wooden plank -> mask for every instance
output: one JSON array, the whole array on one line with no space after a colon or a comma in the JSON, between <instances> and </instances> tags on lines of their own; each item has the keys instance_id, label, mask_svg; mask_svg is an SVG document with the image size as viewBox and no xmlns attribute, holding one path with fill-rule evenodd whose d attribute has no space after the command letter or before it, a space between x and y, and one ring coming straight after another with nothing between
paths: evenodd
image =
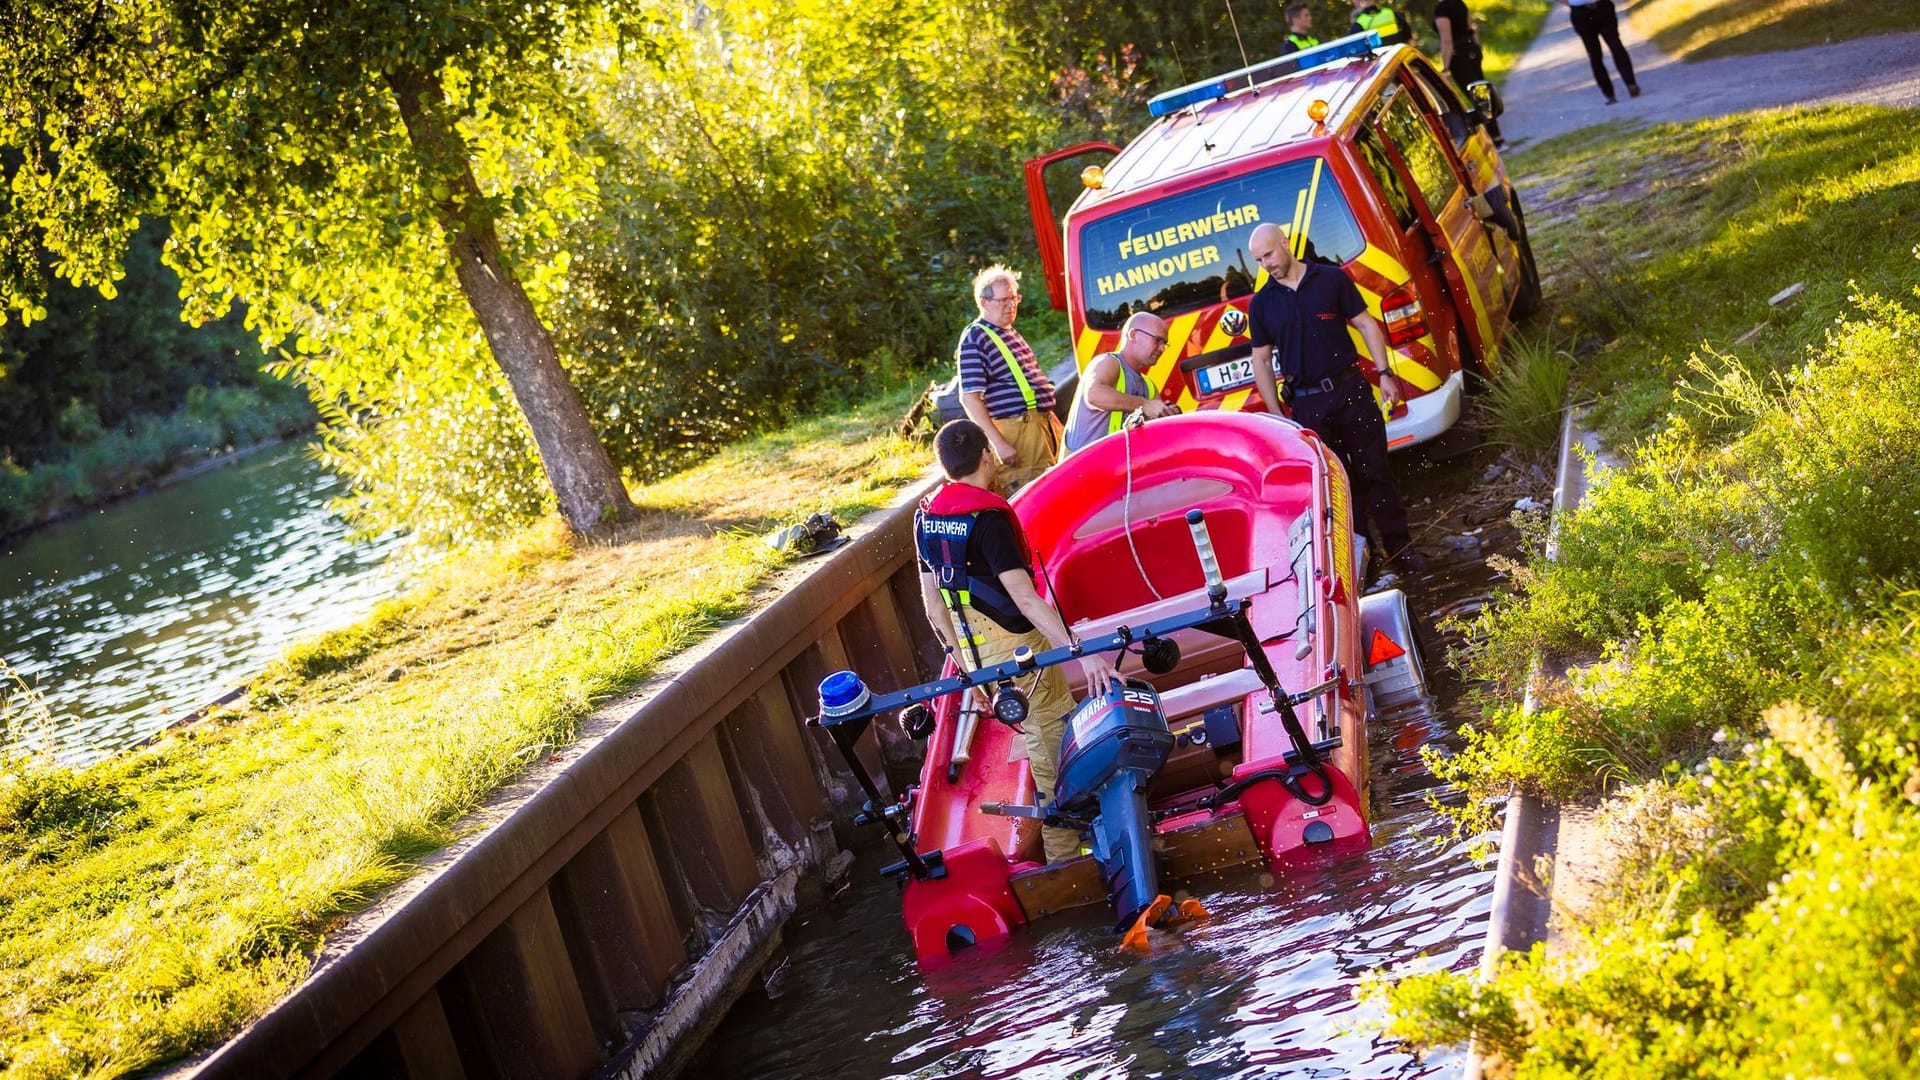
<instances>
[{"instance_id":1,"label":"wooden plank","mask_svg":"<svg viewBox=\"0 0 1920 1080\"><path fill-rule=\"evenodd\" d=\"M1030 921L1076 907L1108 903L1107 889L1099 863L1089 855L1017 873L1009 879L1012 890Z\"/></svg>"},{"instance_id":2,"label":"wooden plank","mask_svg":"<svg viewBox=\"0 0 1920 1080\"><path fill-rule=\"evenodd\" d=\"M437 992L430 991L340 1072L339 1080L466 1080L467 1075Z\"/></svg>"},{"instance_id":3,"label":"wooden plank","mask_svg":"<svg viewBox=\"0 0 1920 1080\"><path fill-rule=\"evenodd\" d=\"M477 946L444 981L443 996L449 1007L447 1019L467 1074L477 1080L587 1077L599 1064L599 1048L547 890L541 889Z\"/></svg>"},{"instance_id":4,"label":"wooden plank","mask_svg":"<svg viewBox=\"0 0 1920 1080\"><path fill-rule=\"evenodd\" d=\"M908 637L919 664L919 671L928 678L937 677L944 661L944 652L925 616L916 561L910 556L901 568L892 575L887 584L896 608L901 614L901 627Z\"/></svg>"},{"instance_id":5,"label":"wooden plank","mask_svg":"<svg viewBox=\"0 0 1920 1080\"><path fill-rule=\"evenodd\" d=\"M750 841L716 738L710 734L664 775L643 800L654 811L648 815L650 835L667 868L669 880L679 882L694 907L688 913L701 921L730 915L759 881Z\"/></svg>"},{"instance_id":6,"label":"wooden plank","mask_svg":"<svg viewBox=\"0 0 1920 1080\"><path fill-rule=\"evenodd\" d=\"M782 671L782 682L795 715L804 718L818 713L818 685L828 674L851 668L845 647L837 629L801 651ZM835 795L837 812L846 813L857 811L866 798L854 784L839 752L826 732L816 727L808 727L819 755L829 772L827 789ZM876 735L869 729L854 746L858 758L885 797L892 797Z\"/></svg>"},{"instance_id":7,"label":"wooden plank","mask_svg":"<svg viewBox=\"0 0 1920 1080\"><path fill-rule=\"evenodd\" d=\"M1156 846L1161 855L1165 878L1170 881L1182 880L1199 874L1252 862L1261 857L1258 845L1244 815L1237 812L1210 821L1169 831L1159 836Z\"/></svg>"},{"instance_id":8,"label":"wooden plank","mask_svg":"<svg viewBox=\"0 0 1920 1080\"><path fill-rule=\"evenodd\" d=\"M756 805L759 821L790 846L800 845L811 834L813 824L824 815L824 804L814 778L803 735L793 716L785 693L776 679L769 682L728 716L722 725L743 781Z\"/></svg>"},{"instance_id":9,"label":"wooden plank","mask_svg":"<svg viewBox=\"0 0 1920 1080\"><path fill-rule=\"evenodd\" d=\"M888 591L882 590L866 598L844 617L839 626L851 666L877 694L899 689L918 682L917 664ZM891 784L898 791L917 780L925 751L901 729L892 716L878 717L871 729L877 737Z\"/></svg>"},{"instance_id":10,"label":"wooden plank","mask_svg":"<svg viewBox=\"0 0 1920 1080\"><path fill-rule=\"evenodd\" d=\"M768 870L763 858L769 845L767 821L764 816L765 806L752 785L725 717L714 727L712 740L719 753L732 795L732 800L741 817L751 856L762 870Z\"/></svg>"},{"instance_id":11,"label":"wooden plank","mask_svg":"<svg viewBox=\"0 0 1920 1080\"><path fill-rule=\"evenodd\" d=\"M549 886L555 913L572 960L591 1023L602 1044L624 1042L628 1034L625 1015L655 1006L662 1000L669 976L686 960L682 926L677 923L639 812L631 807L566 865Z\"/></svg>"}]
</instances>

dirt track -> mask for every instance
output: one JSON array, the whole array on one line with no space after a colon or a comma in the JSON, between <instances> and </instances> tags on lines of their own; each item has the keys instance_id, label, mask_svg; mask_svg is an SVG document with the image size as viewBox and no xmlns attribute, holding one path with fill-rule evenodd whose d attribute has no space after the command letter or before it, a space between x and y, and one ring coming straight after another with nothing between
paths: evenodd
<instances>
[{"instance_id":1,"label":"dirt track","mask_svg":"<svg viewBox=\"0 0 1920 1080\"><path fill-rule=\"evenodd\" d=\"M1627 15L1633 4L1621 4L1620 29L1644 93L1640 98L1628 98L1608 58L1609 76L1615 80L1619 103L1608 107L1592 78L1583 46L1572 30L1566 8L1557 4L1539 35L1507 77L1504 91L1508 110L1500 122L1510 142L1535 141L1603 122L1648 123L1694 119L1756 108L1847 103L1920 107L1920 32L1901 33L1764 55L1683 62L1666 55L1634 30Z\"/></svg>"}]
</instances>

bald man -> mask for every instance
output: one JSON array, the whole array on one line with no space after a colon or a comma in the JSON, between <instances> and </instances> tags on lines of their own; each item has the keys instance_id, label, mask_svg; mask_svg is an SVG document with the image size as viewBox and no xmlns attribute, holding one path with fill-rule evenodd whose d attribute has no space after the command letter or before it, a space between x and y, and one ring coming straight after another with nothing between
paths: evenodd
<instances>
[{"instance_id":1,"label":"bald man","mask_svg":"<svg viewBox=\"0 0 1920 1080\"><path fill-rule=\"evenodd\" d=\"M1105 436L1121 430L1128 415L1138 408L1148 420L1177 413L1179 408L1159 398L1159 390L1145 375L1168 346L1166 321L1148 312L1138 312L1129 317L1122 327L1118 350L1096 355L1081 374L1076 395L1069 412L1064 441L1065 453L1071 454Z\"/></svg>"},{"instance_id":2,"label":"bald man","mask_svg":"<svg viewBox=\"0 0 1920 1080\"><path fill-rule=\"evenodd\" d=\"M1423 568L1424 557L1412 548L1405 510L1389 469L1385 424L1347 328L1358 329L1378 370L1381 395L1391 405L1403 400L1403 388L1391 372L1392 354L1382 324L1370 314L1353 281L1340 267L1294 259L1286 232L1274 223L1261 223L1249 237L1249 250L1269 278L1249 303L1253 367L1258 392L1267 410L1278 415L1284 396L1292 418L1320 436L1344 463L1352 489L1356 529L1365 530L1365 515L1372 515L1386 558L1405 571ZM1288 390L1283 395L1276 383L1276 367Z\"/></svg>"}]
</instances>

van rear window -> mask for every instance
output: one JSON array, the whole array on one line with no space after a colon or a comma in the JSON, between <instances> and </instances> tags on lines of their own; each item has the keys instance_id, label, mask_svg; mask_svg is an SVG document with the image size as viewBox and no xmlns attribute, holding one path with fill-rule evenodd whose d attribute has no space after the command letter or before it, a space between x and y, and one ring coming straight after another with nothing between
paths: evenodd
<instances>
[{"instance_id":1,"label":"van rear window","mask_svg":"<svg viewBox=\"0 0 1920 1080\"><path fill-rule=\"evenodd\" d=\"M1103 331L1117 330L1132 312L1147 311L1168 317L1250 294L1259 269L1245 247L1255 225L1268 220L1292 230L1296 221L1306 222L1306 260L1341 265L1362 253L1366 242L1332 171L1320 157L1291 162L1134 207L1083 225L1080 236L1080 287L1084 293L1087 327Z\"/></svg>"}]
</instances>

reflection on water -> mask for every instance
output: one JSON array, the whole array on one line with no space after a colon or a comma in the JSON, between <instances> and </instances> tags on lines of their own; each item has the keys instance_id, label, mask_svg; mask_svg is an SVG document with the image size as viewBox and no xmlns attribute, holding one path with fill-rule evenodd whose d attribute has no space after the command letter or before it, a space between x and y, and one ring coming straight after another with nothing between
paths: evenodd
<instances>
[{"instance_id":1,"label":"reflection on water","mask_svg":"<svg viewBox=\"0 0 1920 1080\"><path fill-rule=\"evenodd\" d=\"M54 715L54 739L63 760L82 763L138 742L263 667L290 641L350 623L400 586L399 575L382 564L395 539L349 545L345 525L323 508L341 485L296 447L273 450L9 541L0 560L0 655L40 691Z\"/></svg>"},{"instance_id":2,"label":"reflection on water","mask_svg":"<svg viewBox=\"0 0 1920 1080\"><path fill-rule=\"evenodd\" d=\"M1463 715L1460 684L1442 660L1449 642L1431 630L1434 612L1474 610L1494 588L1482 556L1434 550L1435 566L1407 588L1416 616L1424 618L1429 673L1437 698L1378 718L1369 731L1375 840L1370 850L1292 871L1276 880L1251 870L1183 883L1212 910L1214 920L1158 937L1148 958L1121 955L1101 909L1084 909L1017 933L1003 951L932 971L919 970L901 921L897 890L875 872L888 856L870 848L855 865L850 894L787 930L787 965L734 1009L688 1072L698 1077L814 1078L837 1077L1097 1078L1418 1077L1458 1074L1460 1060L1432 1054L1423 1062L1374 1034L1372 1009L1354 998L1363 976L1387 966L1466 969L1478 962L1493 888L1494 869L1474 863L1465 844L1439 846L1429 797L1449 798L1420 757L1423 746L1452 744ZM1481 537L1491 548L1511 549L1512 529L1500 523Z\"/></svg>"}]
</instances>

